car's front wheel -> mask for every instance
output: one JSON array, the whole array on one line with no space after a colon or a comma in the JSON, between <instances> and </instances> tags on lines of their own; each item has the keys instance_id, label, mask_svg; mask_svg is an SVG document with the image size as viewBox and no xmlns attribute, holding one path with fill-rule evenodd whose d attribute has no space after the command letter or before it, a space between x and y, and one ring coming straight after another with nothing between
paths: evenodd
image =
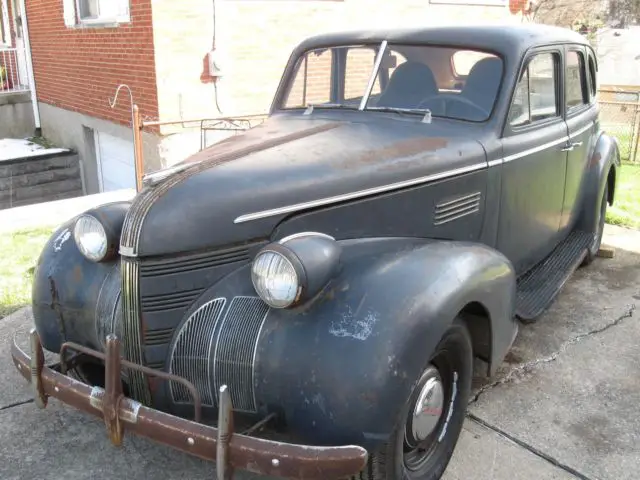
<instances>
[{"instance_id":1,"label":"car's front wheel","mask_svg":"<svg viewBox=\"0 0 640 480\"><path fill-rule=\"evenodd\" d=\"M403 409L390 441L377 451L371 454L366 468L361 475L361 480L437 480L442 476L450 460L461 431L471 390L473 359L472 343L467 327L462 319L456 319L440 341Z\"/></svg>"}]
</instances>

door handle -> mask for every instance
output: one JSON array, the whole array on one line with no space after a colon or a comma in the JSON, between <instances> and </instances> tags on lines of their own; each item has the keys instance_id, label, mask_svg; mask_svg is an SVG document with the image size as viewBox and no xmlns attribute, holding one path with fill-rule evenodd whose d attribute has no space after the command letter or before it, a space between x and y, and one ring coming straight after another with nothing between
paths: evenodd
<instances>
[{"instance_id":1,"label":"door handle","mask_svg":"<svg viewBox=\"0 0 640 480\"><path fill-rule=\"evenodd\" d=\"M573 144L569 146L567 146L561 149L561 152L569 152L574 150L574 146Z\"/></svg>"},{"instance_id":2,"label":"door handle","mask_svg":"<svg viewBox=\"0 0 640 480\"><path fill-rule=\"evenodd\" d=\"M573 145L571 146L575 147L579 147L583 145L583 142L576 142L571 144Z\"/></svg>"}]
</instances>

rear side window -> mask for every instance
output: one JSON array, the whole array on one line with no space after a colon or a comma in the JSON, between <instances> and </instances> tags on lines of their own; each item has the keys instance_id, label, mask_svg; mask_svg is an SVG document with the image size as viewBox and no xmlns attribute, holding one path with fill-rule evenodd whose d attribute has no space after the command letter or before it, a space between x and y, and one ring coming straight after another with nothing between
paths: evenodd
<instances>
[{"instance_id":1,"label":"rear side window","mask_svg":"<svg viewBox=\"0 0 640 480\"><path fill-rule=\"evenodd\" d=\"M590 98L593 99L597 96L597 77L596 68L593 56L589 55L589 82Z\"/></svg>"},{"instance_id":2,"label":"rear side window","mask_svg":"<svg viewBox=\"0 0 640 480\"><path fill-rule=\"evenodd\" d=\"M553 53L541 53L532 57L522 74L515 91L509 115L510 126L521 126L544 120L558 116L557 96L558 88L558 73L559 57Z\"/></svg>"},{"instance_id":3,"label":"rear side window","mask_svg":"<svg viewBox=\"0 0 640 480\"><path fill-rule=\"evenodd\" d=\"M569 51L567 55L566 76L566 106L569 111L580 107L588 102L587 84L586 77L586 72L584 56L581 52L573 51Z\"/></svg>"}]
</instances>

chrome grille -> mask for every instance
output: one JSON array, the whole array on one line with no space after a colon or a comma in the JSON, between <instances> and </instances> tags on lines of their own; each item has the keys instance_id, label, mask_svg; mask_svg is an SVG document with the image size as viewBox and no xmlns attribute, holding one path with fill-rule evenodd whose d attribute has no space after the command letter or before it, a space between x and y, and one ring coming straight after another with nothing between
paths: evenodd
<instances>
[{"instance_id":1,"label":"chrome grille","mask_svg":"<svg viewBox=\"0 0 640 480\"><path fill-rule=\"evenodd\" d=\"M478 212L480 208L481 192L476 192L471 194L459 197L437 204L435 208L434 221L434 225L441 225Z\"/></svg>"},{"instance_id":2,"label":"chrome grille","mask_svg":"<svg viewBox=\"0 0 640 480\"><path fill-rule=\"evenodd\" d=\"M216 328L226 303L226 298L217 298L203 305L187 319L177 336L171 355L170 372L186 379L195 385L201 397L203 405L214 406L215 393L212 391L210 365L211 351ZM170 382L173 401L179 403L189 403L193 400L187 389L181 384Z\"/></svg>"},{"instance_id":3,"label":"chrome grille","mask_svg":"<svg viewBox=\"0 0 640 480\"><path fill-rule=\"evenodd\" d=\"M191 305L196 298L204 291L204 288L193 289L193 290L149 296L144 296L141 300L142 310L145 312L152 312L179 309L183 309Z\"/></svg>"},{"instance_id":4,"label":"chrome grille","mask_svg":"<svg viewBox=\"0 0 640 480\"><path fill-rule=\"evenodd\" d=\"M216 393L223 384L228 385L235 410L249 412L257 412L254 383L254 367L257 344L262 327L268 314L269 308L259 297L234 297L221 324L216 342L213 361L214 369L212 383Z\"/></svg>"},{"instance_id":5,"label":"chrome grille","mask_svg":"<svg viewBox=\"0 0 640 480\"><path fill-rule=\"evenodd\" d=\"M247 245L200 253L178 256L174 258L166 258L158 260L145 260L141 267L140 274L142 278L149 278L186 273L212 268L238 262L250 261L250 248L255 247L256 243Z\"/></svg>"},{"instance_id":6,"label":"chrome grille","mask_svg":"<svg viewBox=\"0 0 640 480\"><path fill-rule=\"evenodd\" d=\"M141 340L140 309L138 275L139 266L137 260L122 257L121 261L122 289L122 315L123 343L125 358L132 362L143 365L144 363ZM148 406L151 404L151 395L144 374L134 371L129 371L130 390L135 399Z\"/></svg>"}]
</instances>

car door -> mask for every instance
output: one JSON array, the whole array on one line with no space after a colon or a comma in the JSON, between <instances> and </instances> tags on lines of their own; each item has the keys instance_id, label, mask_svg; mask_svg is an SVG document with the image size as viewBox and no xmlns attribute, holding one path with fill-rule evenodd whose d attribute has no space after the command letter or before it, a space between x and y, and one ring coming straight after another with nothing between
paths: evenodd
<instances>
[{"instance_id":1,"label":"car door","mask_svg":"<svg viewBox=\"0 0 640 480\"><path fill-rule=\"evenodd\" d=\"M543 49L537 49L530 52L524 62L515 88L503 138L502 182L497 244L498 249L512 261L518 273L522 273L547 255L557 243L563 209L567 153L565 149L567 141L567 128L561 109L562 89L562 46Z\"/></svg>"},{"instance_id":2,"label":"car door","mask_svg":"<svg viewBox=\"0 0 640 480\"><path fill-rule=\"evenodd\" d=\"M594 59L589 54L589 50L581 45L567 45L565 55L565 112L569 138L567 146L568 150L567 169L561 230L566 233L572 229L579 215L584 191L585 174L595 139L594 133L598 112L598 108L595 96L595 78L590 75L590 66L595 71Z\"/></svg>"}]
</instances>

